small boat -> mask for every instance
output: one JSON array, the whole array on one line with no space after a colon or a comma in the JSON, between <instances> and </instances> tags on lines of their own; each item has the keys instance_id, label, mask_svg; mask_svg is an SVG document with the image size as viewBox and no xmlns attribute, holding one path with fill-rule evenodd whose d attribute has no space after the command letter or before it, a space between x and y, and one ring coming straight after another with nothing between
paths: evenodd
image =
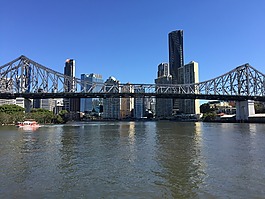
<instances>
[{"instance_id":1,"label":"small boat","mask_svg":"<svg viewBox=\"0 0 265 199\"><path fill-rule=\"evenodd\" d=\"M27 120L23 122L18 122L17 127L22 128L24 130L35 130L39 128L41 126L34 120Z\"/></svg>"}]
</instances>

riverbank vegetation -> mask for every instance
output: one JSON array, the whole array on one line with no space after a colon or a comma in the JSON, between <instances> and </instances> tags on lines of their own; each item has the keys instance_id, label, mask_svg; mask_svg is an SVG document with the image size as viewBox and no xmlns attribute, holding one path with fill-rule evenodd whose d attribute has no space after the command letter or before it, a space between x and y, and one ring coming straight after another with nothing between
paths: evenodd
<instances>
[{"instance_id":1,"label":"riverbank vegetation","mask_svg":"<svg viewBox=\"0 0 265 199\"><path fill-rule=\"evenodd\" d=\"M62 123L66 123L67 119L67 111L63 110L57 115L53 114L53 112L48 110L42 109L32 109L29 113L25 113L25 109L19 106L15 105L9 105L8 104L0 106L0 124L3 125L13 125L17 123L28 119L32 119L36 121L41 124Z\"/></svg>"},{"instance_id":2,"label":"riverbank vegetation","mask_svg":"<svg viewBox=\"0 0 265 199\"><path fill-rule=\"evenodd\" d=\"M227 115L235 115L236 113L236 104L235 102L227 105L222 105L221 106L220 101L216 101L209 103L205 103L200 106L200 113L204 114L203 115L201 119L205 122L218 121L220 121L220 116ZM265 113L265 104L262 102L255 102L254 105L255 114L258 114ZM227 122L227 121L234 122L235 120L235 116L231 117L222 118Z\"/></svg>"},{"instance_id":3,"label":"riverbank vegetation","mask_svg":"<svg viewBox=\"0 0 265 199\"><path fill-rule=\"evenodd\" d=\"M215 120L217 115L215 111L217 110L213 108L210 108L210 105L207 103L205 103L200 106L200 111L203 115L201 119L202 119L202 121L206 122L213 121Z\"/></svg>"}]
</instances>

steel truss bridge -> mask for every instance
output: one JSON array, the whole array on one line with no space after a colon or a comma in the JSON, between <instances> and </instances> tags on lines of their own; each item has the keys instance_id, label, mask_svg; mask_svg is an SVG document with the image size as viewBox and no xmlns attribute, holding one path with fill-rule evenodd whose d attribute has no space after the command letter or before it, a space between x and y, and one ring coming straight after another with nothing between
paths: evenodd
<instances>
[{"instance_id":1,"label":"steel truss bridge","mask_svg":"<svg viewBox=\"0 0 265 199\"><path fill-rule=\"evenodd\" d=\"M81 79L67 76L42 65L22 55L16 59L0 67L0 99L10 99L20 97L31 99L60 98L116 98L139 97L175 98L186 99L228 100L241 101L250 100L265 101L265 75L248 64L239 66L225 74L207 81L193 84L169 85L161 84L141 84L103 83L99 84L82 81Z\"/></svg>"}]
</instances>

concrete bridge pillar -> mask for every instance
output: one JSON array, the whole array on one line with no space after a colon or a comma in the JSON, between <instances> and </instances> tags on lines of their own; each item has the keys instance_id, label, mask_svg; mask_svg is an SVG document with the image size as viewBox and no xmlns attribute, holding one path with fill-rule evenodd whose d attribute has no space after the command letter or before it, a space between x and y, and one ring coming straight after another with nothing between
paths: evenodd
<instances>
[{"instance_id":1,"label":"concrete bridge pillar","mask_svg":"<svg viewBox=\"0 0 265 199\"><path fill-rule=\"evenodd\" d=\"M254 105L254 101L252 100L249 100L245 101L237 101L236 104L236 120L239 121L245 121L249 119L247 118L251 115L254 115L255 113Z\"/></svg>"}]
</instances>

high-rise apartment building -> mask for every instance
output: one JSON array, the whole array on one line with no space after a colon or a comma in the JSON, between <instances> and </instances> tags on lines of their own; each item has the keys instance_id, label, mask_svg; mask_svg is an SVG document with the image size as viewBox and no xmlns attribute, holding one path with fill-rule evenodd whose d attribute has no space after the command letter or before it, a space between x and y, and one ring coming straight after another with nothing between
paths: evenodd
<instances>
[{"instance_id":1,"label":"high-rise apartment building","mask_svg":"<svg viewBox=\"0 0 265 199\"><path fill-rule=\"evenodd\" d=\"M162 98L156 98L156 117L159 118L166 118L172 116L173 101L172 99ZM157 79L155 79L155 83L158 84L172 84L172 75L170 75L170 72L168 63L162 63L158 65L158 68Z\"/></svg>"},{"instance_id":2,"label":"high-rise apartment building","mask_svg":"<svg viewBox=\"0 0 265 199\"><path fill-rule=\"evenodd\" d=\"M103 99L103 113L102 117L106 119L120 119L120 113L121 99L119 98L110 98L112 97ZM119 83L120 82L113 77L109 77L105 82L106 88L106 92L112 93L111 92L115 93L120 92L117 90L112 88L113 85L118 85Z\"/></svg>"},{"instance_id":3,"label":"high-rise apartment building","mask_svg":"<svg viewBox=\"0 0 265 199\"><path fill-rule=\"evenodd\" d=\"M158 77L164 77L171 76L172 78L172 75L170 75L169 64L167 63L160 63L158 66L157 78Z\"/></svg>"},{"instance_id":4,"label":"high-rise apartment building","mask_svg":"<svg viewBox=\"0 0 265 199\"><path fill-rule=\"evenodd\" d=\"M64 75L69 77L70 78L65 78L64 84L65 90L65 92L75 92L76 90L76 86L74 78L75 78L75 60L71 59L67 59L65 63L64 71ZM64 99L64 109L65 109L70 112L79 112L80 110L80 99L76 98L66 98L68 99Z\"/></svg>"},{"instance_id":5,"label":"high-rise apartment building","mask_svg":"<svg viewBox=\"0 0 265 199\"><path fill-rule=\"evenodd\" d=\"M81 74L81 79L83 83L82 82L81 91L84 92L88 92L91 88L93 85L93 92L99 92L103 85L103 82L102 75L92 73L90 74ZM80 101L80 111L83 112L89 112L93 110L99 113L99 105L101 104L102 100L103 99L95 98L81 98Z\"/></svg>"},{"instance_id":6,"label":"high-rise apartment building","mask_svg":"<svg viewBox=\"0 0 265 199\"><path fill-rule=\"evenodd\" d=\"M198 64L199 63L192 61L191 62L178 69L178 82L181 84L189 84L198 83L199 81L199 77ZM180 109L178 110L182 113L189 114L199 114L200 110L199 109L199 100L189 99L182 99L180 100L179 101Z\"/></svg>"},{"instance_id":7,"label":"high-rise apartment building","mask_svg":"<svg viewBox=\"0 0 265 199\"><path fill-rule=\"evenodd\" d=\"M174 84L178 84L177 78L178 76L178 68L182 67L184 65L183 40L183 30L176 30L178 31L173 31L169 33L168 37L169 41L169 67L170 73L172 76L172 83Z\"/></svg>"},{"instance_id":8,"label":"high-rise apartment building","mask_svg":"<svg viewBox=\"0 0 265 199\"><path fill-rule=\"evenodd\" d=\"M169 33L168 37L169 43L169 63L170 73L172 76L172 83L174 84L178 84L178 68L182 67L184 65L183 38L183 30L176 30L178 31L173 31ZM173 102L173 109L178 112L180 108L179 100L178 99L174 99Z\"/></svg>"}]
</instances>

